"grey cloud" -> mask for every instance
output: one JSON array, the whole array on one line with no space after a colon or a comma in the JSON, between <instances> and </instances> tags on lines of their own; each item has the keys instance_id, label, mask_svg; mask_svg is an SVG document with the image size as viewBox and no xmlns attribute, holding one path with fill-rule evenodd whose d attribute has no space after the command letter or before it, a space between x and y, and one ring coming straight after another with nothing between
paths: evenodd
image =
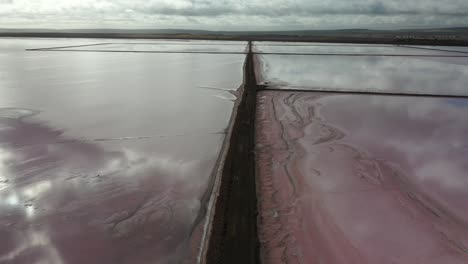
<instances>
[{"instance_id":1,"label":"grey cloud","mask_svg":"<svg viewBox=\"0 0 468 264\"><path fill-rule=\"evenodd\" d=\"M262 2L256 1L241 5L237 4L233 1L226 1L221 4L217 2L204 1L202 2L192 1L189 5L178 8L171 5L162 5L158 3L150 3L149 5L135 6L134 9L141 13L188 16L214 16L233 15L272 16L299 16L322 15L428 15L455 16L468 16L468 3L460 2L460 4L454 3L440 7L440 1L426 1L424 5L408 4L398 0L385 2L379 1L353 1L329 0L323 2L315 1L299 3L296 1L289 4L280 4L279 1Z\"/></svg>"},{"instance_id":2,"label":"grey cloud","mask_svg":"<svg viewBox=\"0 0 468 264\"><path fill-rule=\"evenodd\" d=\"M292 28L318 27L322 28L333 27L382 26L402 28L412 26L425 26L430 25L451 26L468 25L468 1L462 0L441 1L431 0L391 0L387 1L367 0L291 0L287 1L281 0L159 0L71 0L58 2L51 0L0 0L0 21L1 25L29 24L33 25L38 24L48 25L55 24L93 27L105 25L116 27L150 27L191 26L210 29L214 27L218 29L224 25L241 29L245 27L257 29L282 26Z\"/></svg>"}]
</instances>

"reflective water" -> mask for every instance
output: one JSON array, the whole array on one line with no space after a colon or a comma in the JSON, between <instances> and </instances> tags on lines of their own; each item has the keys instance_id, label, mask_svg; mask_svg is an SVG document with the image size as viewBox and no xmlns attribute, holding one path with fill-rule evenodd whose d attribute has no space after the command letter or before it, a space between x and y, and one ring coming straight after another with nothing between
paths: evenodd
<instances>
[{"instance_id":1,"label":"reflective water","mask_svg":"<svg viewBox=\"0 0 468 264\"><path fill-rule=\"evenodd\" d=\"M256 42L254 49L255 52L264 53L286 53L299 54L303 53L322 54L367 54L390 55L442 55L446 56L455 55L461 55L458 53L447 51L441 51L425 49L421 49L409 48L401 46L381 45L348 44L328 44L288 43L281 42L279 43L268 43Z\"/></svg>"},{"instance_id":2,"label":"reflective water","mask_svg":"<svg viewBox=\"0 0 468 264\"><path fill-rule=\"evenodd\" d=\"M243 41L219 41L197 40L162 40L156 39L152 40L134 39L108 39L64 38L0 38L2 47L0 53L15 51L23 51L26 49L56 49L60 50L65 49L83 50L126 51L170 51L175 52L179 51L220 52L244 52L246 49L247 42Z\"/></svg>"},{"instance_id":3,"label":"reflective water","mask_svg":"<svg viewBox=\"0 0 468 264\"><path fill-rule=\"evenodd\" d=\"M370 47L392 47L395 45L383 44L367 44L345 43L341 43L319 42L297 42L267 41L253 41L254 45L259 46L297 46L295 47L304 46L349 46Z\"/></svg>"},{"instance_id":4,"label":"reflective water","mask_svg":"<svg viewBox=\"0 0 468 264\"><path fill-rule=\"evenodd\" d=\"M437 50L452 51L464 53L468 53L468 47L456 46L417 46L409 45L405 47L415 48L430 49L434 50L435 49Z\"/></svg>"},{"instance_id":5,"label":"reflective water","mask_svg":"<svg viewBox=\"0 0 468 264\"><path fill-rule=\"evenodd\" d=\"M300 89L352 91L423 94L458 95L468 95L468 58L464 57L452 58L422 57L403 57L363 56L350 57L346 56L299 56L277 55L257 55L257 75L259 82L266 83L273 87L285 89L291 88Z\"/></svg>"},{"instance_id":6,"label":"reflective water","mask_svg":"<svg viewBox=\"0 0 468 264\"><path fill-rule=\"evenodd\" d=\"M242 83L243 55L181 54L88 53L23 51L27 48L88 44L102 40L42 40L34 44L34 40L0 40L0 235L0 262L11 263L179 263L196 254L203 212L213 174L231 115L236 90Z\"/></svg>"},{"instance_id":7,"label":"reflective water","mask_svg":"<svg viewBox=\"0 0 468 264\"><path fill-rule=\"evenodd\" d=\"M467 167L468 99L353 95L333 95L324 93L279 91L275 92L263 92L259 95L257 134L257 145L260 192L260 232L265 263L281 263L288 262L311 263L318 259L325 263L468 263L468 233L466 227L468 223L468 178L465 173Z\"/></svg>"},{"instance_id":8,"label":"reflective water","mask_svg":"<svg viewBox=\"0 0 468 264\"><path fill-rule=\"evenodd\" d=\"M0 38L1 47L0 54L11 54L12 51L22 52L26 49L42 48L51 47L56 47L76 45L83 45L94 44L109 41L108 39L78 39L56 38Z\"/></svg>"},{"instance_id":9,"label":"reflective water","mask_svg":"<svg viewBox=\"0 0 468 264\"><path fill-rule=\"evenodd\" d=\"M154 43L112 43L100 45L66 48L60 50L74 50L111 51L141 52L205 52L209 53L212 52L221 53L219 52L228 53L245 53L247 46L245 42L241 42L237 44L207 44L193 43L184 44L183 42L179 43L171 43L158 42Z\"/></svg>"}]
</instances>

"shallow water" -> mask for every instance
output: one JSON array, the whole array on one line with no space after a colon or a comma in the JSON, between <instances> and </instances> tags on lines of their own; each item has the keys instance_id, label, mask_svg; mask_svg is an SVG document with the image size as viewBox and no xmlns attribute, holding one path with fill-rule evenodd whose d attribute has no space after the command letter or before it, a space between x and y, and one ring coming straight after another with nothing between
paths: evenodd
<instances>
[{"instance_id":1,"label":"shallow water","mask_svg":"<svg viewBox=\"0 0 468 264\"><path fill-rule=\"evenodd\" d=\"M468 80L468 58L464 57L445 58L437 57L413 57L357 56L302 56L280 55L257 55L258 70L257 74L259 82L266 83L273 88L331 91L367 92L450 95L468 95L468 90L466 84Z\"/></svg>"},{"instance_id":2,"label":"shallow water","mask_svg":"<svg viewBox=\"0 0 468 264\"><path fill-rule=\"evenodd\" d=\"M103 40L68 40L0 39L0 232L3 239L0 243L0 262L27 263L139 263L150 261L161 263L179 263L193 257L200 241L196 236L201 223L207 196L236 98L234 93L242 83L243 55L183 54L152 54L24 51L24 49L89 44Z\"/></svg>"},{"instance_id":3,"label":"shallow water","mask_svg":"<svg viewBox=\"0 0 468 264\"><path fill-rule=\"evenodd\" d=\"M409 48L400 46L384 45L346 44L313 43L273 43L255 42L254 49L255 52L264 53L290 53L295 54L308 53L325 55L326 54L349 54L364 55L368 54L389 55L424 55L426 56L431 55L435 56L440 55L444 56L459 55L463 55L449 50L445 51L441 51L425 49L421 49Z\"/></svg>"},{"instance_id":4,"label":"shallow water","mask_svg":"<svg viewBox=\"0 0 468 264\"><path fill-rule=\"evenodd\" d=\"M114 42L103 43L95 45L77 47L63 48L57 50L94 51L115 52L119 51L124 52L183 52L191 53L192 52L197 53L201 52L212 53L246 53L246 42L240 42L235 44L201 43L171 43L159 42L153 43L149 42L133 43L123 43L114 41Z\"/></svg>"},{"instance_id":5,"label":"shallow water","mask_svg":"<svg viewBox=\"0 0 468 264\"><path fill-rule=\"evenodd\" d=\"M434 50L453 51L463 53L468 53L468 47L458 46L419 46L409 45L405 45L405 47L415 48L419 48L433 50Z\"/></svg>"},{"instance_id":6,"label":"shallow water","mask_svg":"<svg viewBox=\"0 0 468 264\"><path fill-rule=\"evenodd\" d=\"M265 263L312 263L318 259L327 263L466 263L468 259L466 248L468 237L465 227L468 223L467 190L468 185L466 153L468 125L466 114L468 99L355 95L342 95L308 92L266 91L259 94L257 121L257 138L260 220L259 228L262 253Z\"/></svg>"}]
</instances>

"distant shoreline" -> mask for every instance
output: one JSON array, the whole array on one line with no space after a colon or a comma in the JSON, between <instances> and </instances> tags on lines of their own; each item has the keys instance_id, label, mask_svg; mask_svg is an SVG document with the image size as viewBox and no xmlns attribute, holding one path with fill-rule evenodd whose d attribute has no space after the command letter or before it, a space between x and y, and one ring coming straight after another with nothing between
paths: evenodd
<instances>
[{"instance_id":1,"label":"distant shoreline","mask_svg":"<svg viewBox=\"0 0 468 264\"><path fill-rule=\"evenodd\" d=\"M217 34L213 33L201 34L148 34L126 33L74 33L52 32L0 32L0 37L12 37L25 38L29 37L40 38L99 38L122 39L171 39L194 40L212 40L235 41L267 41L290 42L321 42L344 43L375 44L414 45L453 46L468 46L468 35L426 34L411 34L399 32L383 33L371 33L341 34L337 31L335 34L313 35L298 35L254 34Z\"/></svg>"}]
</instances>

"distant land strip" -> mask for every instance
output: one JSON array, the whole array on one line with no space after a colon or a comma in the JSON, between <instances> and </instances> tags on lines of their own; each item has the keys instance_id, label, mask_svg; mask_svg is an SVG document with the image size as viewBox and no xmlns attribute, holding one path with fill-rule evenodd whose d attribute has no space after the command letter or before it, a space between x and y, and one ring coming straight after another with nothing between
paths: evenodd
<instances>
[{"instance_id":1,"label":"distant land strip","mask_svg":"<svg viewBox=\"0 0 468 264\"><path fill-rule=\"evenodd\" d=\"M49 38L103 38L126 39L161 39L206 40L246 41L268 41L291 42L319 42L369 44L423 45L442 46L468 46L468 34L464 33L454 38L447 38L442 33L441 36L432 34L428 38L421 34L421 38L403 38L395 32L392 31L380 33L348 33L345 31L335 31L326 33L315 33L318 35L302 35L298 32L296 36L293 32L286 34L251 33L225 34L210 33L192 34L147 34L125 33L74 33L52 32L0 32L0 37L26 37Z\"/></svg>"}]
</instances>

